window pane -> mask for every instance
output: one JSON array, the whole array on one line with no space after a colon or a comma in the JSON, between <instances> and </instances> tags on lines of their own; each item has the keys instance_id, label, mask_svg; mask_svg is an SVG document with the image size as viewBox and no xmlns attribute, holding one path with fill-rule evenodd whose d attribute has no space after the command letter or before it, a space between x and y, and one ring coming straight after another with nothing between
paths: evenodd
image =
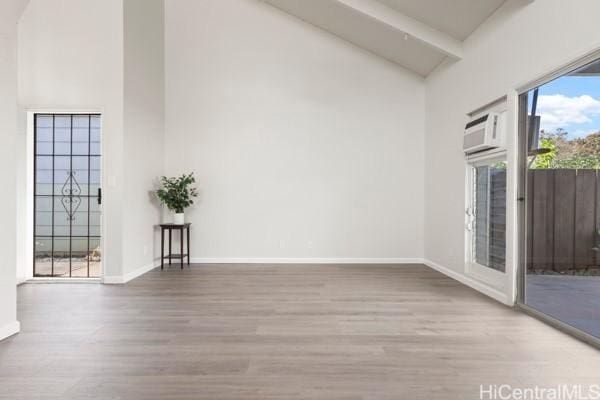
<instances>
[{"instance_id":1,"label":"window pane","mask_svg":"<svg viewBox=\"0 0 600 400\"><path fill-rule=\"evenodd\" d=\"M51 170L52 168L52 157L50 156L39 156L37 157L36 158L36 167L38 171L43 170Z\"/></svg>"},{"instance_id":2,"label":"window pane","mask_svg":"<svg viewBox=\"0 0 600 400\"><path fill-rule=\"evenodd\" d=\"M36 130L35 134L36 138L36 154L47 154L49 155L53 153L53 120L52 116L48 115L36 115Z\"/></svg>"},{"instance_id":3,"label":"window pane","mask_svg":"<svg viewBox=\"0 0 600 400\"><path fill-rule=\"evenodd\" d=\"M88 273L87 268L88 241L87 238L72 238L71 243L72 248L71 259L72 277L87 277Z\"/></svg>"},{"instance_id":4,"label":"window pane","mask_svg":"<svg viewBox=\"0 0 600 400\"><path fill-rule=\"evenodd\" d=\"M92 115L90 122L91 123L90 130L90 141L91 139L90 148L91 146L90 154L101 155L101 117L98 115Z\"/></svg>"},{"instance_id":5,"label":"window pane","mask_svg":"<svg viewBox=\"0 0 600 400\"><path fill-rule=\"evenodd\" d=\"M52 156L37 156L36 159L36 195L52 195Z\"/></svg>"},{"instance_id":6,"label":"window pane","mask_svg":"<svg viewBox=\"0 0 600 400\"><path fill-rule=\"evenodd\" d=\"M59 155L67 155L71 154L71 143L68 141L55 141L54 148L54 154Z\"/></svg>"},{"instance_id":7,"label":"window pane","mask_svg":"<svg viewBox=\"0 0 600 400\"><path fill-rule=\"evenodd\" d=\"M69 116L56 115L54 122L54 154L61 155L66 155L71 154L71 117Z\"/></svg>"},{"instance_id":8,"label":"window pane","mask_svg":"<svg viewBox=\"0 0 600 400\"><path fill-rule=\"evenodd\" d=\"M53 240L54 244L53 258L54 264L54 276L69 276L69 271L70 259L69 255L70 249L70 239L66 238L56 238L56 236Z\"/></svg>"},{"instance_id":9,"label":"window pane","mask_svg":"<svg viewBox=\"0 0 600 400\"><path fill-rule=\"evenodd\" d=\"M73 194L76 195L84 195L84 196L88 194L88 166L89 158L86 156L83 157L79 156L73 156L72 160L73 180Z\"/></svg>"},{"instance_id":10,"label":"window pane","mask_svg":"<svg viewBox=\"0 0 600 400\"><path fill-rule=\"evenodd\" d=\"M98 190L101 186L101 157L90 157L90 195L94 195L94 196L98 194Z\"/></svg>"},{"instance_id":11,"label":"window pane","mask_svg":"<svg viewBox=\"0 0 600 400\"><path fill-rule=\"evenodd\" d=\"M59 142L68 144L70 143L71 133L71 129L69 128L62 128L56 127L54 131L54 138L55 142Z\"/></svg>"},{"instance_id":12,"label":"window pane","mask_svg":"<svg viewBox=\"0 0 600 400\"><path fill-rule=\"evenodd\" d=\"M36 196L35 203L35 234L38 236L52 236L52 196Z\"/></svg>"},{"instance_id":13,"label":"window pane","mask_svg":"<svg viewBox=\"0 0 600 400\"><path fill-rule=\"evenodd\" d=\"M95 236L101 236L101 213L100 206L98 203L98 197L90 197L90 211L89 215L90 221L90 235Z\"/></svg>"},{"instance_id":14,"label":"window pane","mask_svg":"<svg viewBox=\"0 0 600 400\"><path fill-rule=\"evenodd\" d=\"M54 227L54 236L68 236L70 233L70 219L69 215L70 211L70 204L67 197L60 197L56 196L58 197L54 197L54 221L53 219Z\"/></svg>"},{"instance_id":15,"label":"window pane","mask_svg":"<svg viewBox=\"0 0 600 400\"><path fill-rule=\"evenodd\" d=\"M35 237L35 274L38 275L49 276L52 272L52 237Z\"/></svg>"},{"instance_id":16,"label":"window pane","mask_svg":"<svg viewBox=\"0 0 600 400\"><path fill-rule=\"evenodd\" d=\"M53 116L51 115L37 114L36 117L36 127L39 128L52 128L53 124Z\"/></svg>"},{"instance_id":17,"label":"window pane","mask_svg":"<svg viewBox=\"0 0 600 400\"><path fill-rule=\"evenodd\" d=\"M36 147L36 154L42 155L43 154L51 155L53 152L53 146L52 142L37 142Z\"/></svg>"},{"instance_id":18,"label":"window pane","mask_svg":"<svg viewBox=\"0 0 600 400\"><path fill-rule=\"evenodd\" d=\"M494 165L476 167L474 177L474 209L475 219L473 241L474 260L479 264L503 272L505 271L506 233L506 170L505 163L499 163Z\"/></svg>"},{"instance_id":19,"label":"window pane","mask_svg":"<svg viewBox=\"0 0 600 400\"><path fill-rule=\"evenodd\" d=\"M83 114L79 115L73 115L73 128L76 129L83 129L87 130L89 127L89 122L90 116L86 114Z\"/></svg>"},{"instance_id":20,"label":"window pane","mask_svg":"<svg viewBox=\"0 0 600 400\"><path fill-rule=\"evenodd\" d=\"M53 140L52 131L52 127L45 128L43 127L38 127L37 126L36 137L38 144L41 142L47 142L51 143Z\"/></svg>"},{"instance_id":21,"label":"window pane","mask_svg":"<svg viewBox=\"0 0 600 400\"><path fill-rule=\"evenodd\" d=\"M76 210L73 214L72 229L72 236L88 236L88 222L87 201L86 197L82 202L82 206ZM86 210L82 210L83 207Z\"/></svg>"},{"instance_id":22,"label":"window pane","mask_svg":"<svg viewBox=\"0 0 600 400\"><path fill-rule=\"evenodd\" d=\"M71 157L67 156L56 156L54 159L54 180L55 188L54 195L68 195L71 189L70 180L70 175Z\"/></svg>"},{"instance_id":23,"label":"window pane","mask_svg":"<svg viewBox=\"0 0 600 400\"><path fill-rule=\"evenodd\" d=\"M86 142L80 141L75 141L75 137L72 146L72 154L75 155L87 155L89 152L89 145L87 141ZM75 136L75 132L74 135Z\"/></svg>"},{"instance_id":24,"label":"window pane","mask_svg":"<svg viewBox=\"0 0 600 400\"><path fill-rule=\"evenodd\" d=\"M101 146L100 142L96 142L92 141L90 144L90 154L95 155L101 155Z\"/></svg>"},{"instance_id":25,"label":"window pane","mask_svg":"<svg viewBox=\"0 0 600 400\"><path fill-rule=\"evenodd\" d=\"M100 238L90 238L89 247L89 263L90 277L101 277L101 257Z\"/></svg>"},{"instance_id":26,"label":"window pane","mask_svg":"<svg viewBox=\"0 0 600 400\"><path fill-rule=\"evenodd\" d=\"M89 123L90 115L73 115L73 154L80 155L87 155L89 152L89 142L90 136Z\"/></svg>"}]
</instances>

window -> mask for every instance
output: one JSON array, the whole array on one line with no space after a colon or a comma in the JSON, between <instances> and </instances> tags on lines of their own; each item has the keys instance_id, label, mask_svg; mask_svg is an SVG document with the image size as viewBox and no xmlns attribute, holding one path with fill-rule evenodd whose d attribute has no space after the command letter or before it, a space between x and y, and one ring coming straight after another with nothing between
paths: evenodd
<instances>
[{"instance_id":1,"label":"window","mask_svg":"<svg viewBox=\"0 0 600 400\"><path fill-rule=\"evenodd\" d=\"M469 261L501 272L505 272L506 250L506 161L493 160L472 164L470 168L470 197L469 206L467 211L468 217L467 229L469 233Z\"/></svg>"}]
</instances>

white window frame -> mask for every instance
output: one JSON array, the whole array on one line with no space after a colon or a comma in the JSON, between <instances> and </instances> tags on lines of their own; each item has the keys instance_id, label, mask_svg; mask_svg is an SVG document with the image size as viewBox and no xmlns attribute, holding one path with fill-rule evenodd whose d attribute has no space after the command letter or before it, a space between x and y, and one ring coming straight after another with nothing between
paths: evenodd
<instances>
[{"instance_id":1,"label":"white window frame","mask_svg":"<svg viewBox=\"0 0 600 400\"><path fill-rule=\"evenodd\" d=\"M487 166L499 162L507 162L507 153L504 149L500 151L491 151L471 156L467 160L466 164L465 195L466 202L465 211L465 274L472 278L485 283L498 289L504 289L507 271L508 271L508 255L506 247L505 249L505 271L502 272L476 262L474 250L474 235L475 231L473 227L474 222L473 218L474 200L474 186L475 168L482 166ZM507 232L507 243L508 241L508 230Z\"/></svg>"}]
</instances>

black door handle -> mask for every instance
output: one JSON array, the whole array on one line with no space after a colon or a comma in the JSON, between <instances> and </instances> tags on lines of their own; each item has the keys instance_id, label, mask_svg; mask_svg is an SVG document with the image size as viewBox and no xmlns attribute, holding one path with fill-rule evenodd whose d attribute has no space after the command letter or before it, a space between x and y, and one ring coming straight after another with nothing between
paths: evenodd
<instances>
[{"instance_id":1,"label":"black door handle","mask_svg":"<svg viewBox=\"0 0 600 400\"><path fill-rule=\"evenodd\" d=\"M97 201L100 206L102 203L102 192L101 188L98 188L97 191Z\"/></svg>"}]
</instances>

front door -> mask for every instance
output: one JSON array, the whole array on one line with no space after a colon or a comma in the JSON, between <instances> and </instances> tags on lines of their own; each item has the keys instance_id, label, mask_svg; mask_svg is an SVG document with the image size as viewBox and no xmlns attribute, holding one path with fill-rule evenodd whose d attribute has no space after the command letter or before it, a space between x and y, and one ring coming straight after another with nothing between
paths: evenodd
<instances>
[{"instance_id":1,"label":"front door","mask_svg":"<svg viewBox=\"0 0 600 400\"><path fill-rule=\"evenodd\" d=\"M34 114L34 257L33 276L38 277L101 277L101 206L102 202L101 183L101 116L97 114Z\"/></svg>"}]
</instances>

